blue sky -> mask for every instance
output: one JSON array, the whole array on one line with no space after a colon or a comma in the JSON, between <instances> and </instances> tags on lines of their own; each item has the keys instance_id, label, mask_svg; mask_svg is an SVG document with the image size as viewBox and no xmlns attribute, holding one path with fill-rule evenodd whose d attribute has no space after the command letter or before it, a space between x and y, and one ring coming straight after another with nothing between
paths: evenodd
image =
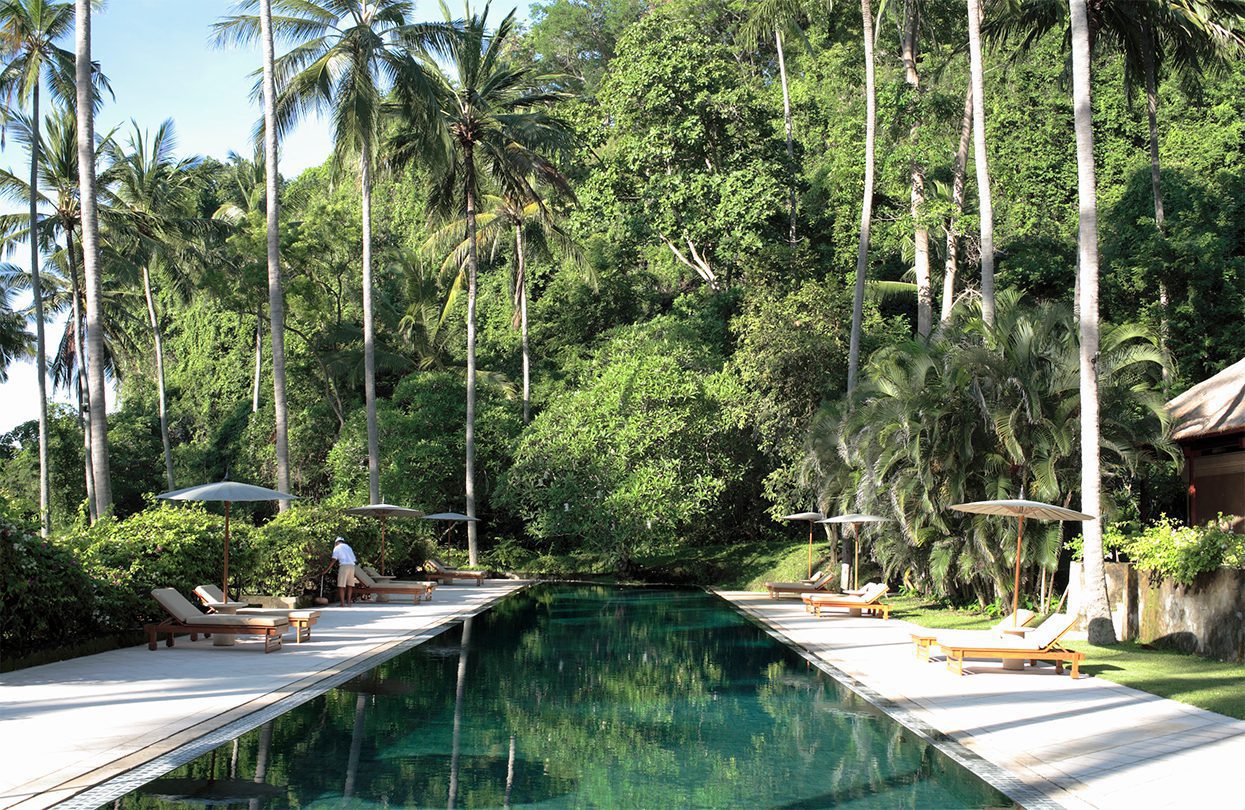
<instances>
[{"instance_id":1,"label":"blue sky","mask_svg":"<svg viewBox=\"0 0 1245 810\"><path fill-rule=\"evenodd\" d=\"M115 95L97 117L97 130L103 132L117 125L128 128L132 119L145 129L153 129L167 118L174 118L180 154L224 157L232 150L246 155L253 152L251 134L261 109L249 99L260 57L258 47L219 49L210 43L210 25L233 9L233 0L109 0L104 11L93 18L93 55L109 78ZM8 382L0 386L0 433L35 417L37 410L36 377L32 362L11 365ZM281 172L288 177L323 161L330 151L330 136L325 123L307 120L282 143ZM11 146L0 154L0 163L24 176L26 155ZM528 2L495 1L489 18L498 20L513 7L521 6L520 16L525 18ZM417 0L417 15L427 20L440 17L436 0ZM63 319L48 325L48 344L55 345L63 328ZM25 268L25 249L9 259ZM451 0L450 8L457 12L461 4ZM68 401L65 392L58 392L57 400Z\"/></svg>"}]
</instances>

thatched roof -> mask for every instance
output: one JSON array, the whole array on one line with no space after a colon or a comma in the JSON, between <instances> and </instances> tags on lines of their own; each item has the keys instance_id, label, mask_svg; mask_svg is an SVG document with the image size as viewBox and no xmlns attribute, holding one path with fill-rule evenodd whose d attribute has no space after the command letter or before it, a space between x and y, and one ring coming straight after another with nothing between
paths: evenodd
<instances>
[{"instance_id":1,"label":"thatched roof","mask_svg":"<svg viewBox=\"0 0 1245 810\"><path fill-rule=\"evenodd\" d=\"M1211 435L1241 431L1245 431L1245 358L1210 378L1192 387L1169 402L1166 406L1173 420L1173 439L1184 440Z\"/></svg>"}]
</instances>

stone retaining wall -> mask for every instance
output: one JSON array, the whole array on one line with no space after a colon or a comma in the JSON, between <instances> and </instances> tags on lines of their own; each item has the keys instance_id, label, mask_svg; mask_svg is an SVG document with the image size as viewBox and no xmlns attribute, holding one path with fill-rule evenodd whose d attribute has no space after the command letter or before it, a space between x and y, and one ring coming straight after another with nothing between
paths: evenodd
<instances>
[{"instance_id":1,"label":"stone retaining wall","mask_svg":"<svg viewBox=\"0 0 1245 810\"><path fill-rule=\"evenodd\" d=\"M1170 580L1155 580L1148 573L1136 570L1130 563L1105 563L1109 601L1117 638L1170 647L1222 660L1245 662L1245 570L1224 568L1200 575L1190 586L1181 585ZM1083 606L1082 567L1080 563L1071 563L1068 608L1079 612ZM1083 616L1078 625L1084 629Z\"/></svg>"}]
</instances>

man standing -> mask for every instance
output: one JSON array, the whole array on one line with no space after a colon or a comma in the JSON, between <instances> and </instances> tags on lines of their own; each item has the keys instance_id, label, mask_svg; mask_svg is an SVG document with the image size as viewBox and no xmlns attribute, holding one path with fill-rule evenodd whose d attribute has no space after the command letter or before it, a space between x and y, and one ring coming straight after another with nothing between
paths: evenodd
<instances>
[{"instance_id":1,"label":"man standing","mask_svg":"<svg viewBox=\"0 0 1245 810\"><path fill-rule=\"evenodd\" d=\"M346 607L351 604L353 597L354 572L357 559L355 554L344 538L339 536L335 540L331 558L338 564L337 585L338 596L341 607ZM322 574L327 574L333 565L332 561Z\"/></svg>"}]
</instances>

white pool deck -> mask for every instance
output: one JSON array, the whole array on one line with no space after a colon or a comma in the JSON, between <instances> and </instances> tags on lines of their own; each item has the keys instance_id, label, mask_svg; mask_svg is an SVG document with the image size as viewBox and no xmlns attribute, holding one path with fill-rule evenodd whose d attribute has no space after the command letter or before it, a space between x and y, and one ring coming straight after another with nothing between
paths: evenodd
<instances>
[{"instance_id":1,"label":"white pool deck","mask_svg":"<svg viewBox=\"0 0 1245 810\"><path fill-rule=\"evenodd\" d=\"M462 584L437 588L433 600L414 605L408 600L324 608L310 640L295 645L291 631L280 651L264 654L261 640L240 638L234 647L213 647L211 642L180 637L172 649L161 644L154 653L143 645L0 674L0 808L40 809L64 801L92 786L140 766L223 727L297 697L304 690L339 680L363 663L405 649L428 638L456 620L479 612L526 583L493 579L480 586Z\"/></svg>"},{"instance_id":2,"label":"white pool deck","mask_svg":"<svg viewBox=\"0 0 1245 810\"><path fill-rule=\"evenodd\" d=\"M1174 807L1245 808L1245 722L1085 675L1075 681L1049 667L1023 673L1003 671L998 661L973 662L962 677L949 672L940 658L928 663L915 658L910 635L915 626L899 620L837 616L822 619L807 614L799 600L774 600L762 593L718 592L787 640L852 678L922 726L942 732L968 751L1016 777L1028 788L1067 808L1125 808L1132 810Z\"/></svg>"}]
</instances>

